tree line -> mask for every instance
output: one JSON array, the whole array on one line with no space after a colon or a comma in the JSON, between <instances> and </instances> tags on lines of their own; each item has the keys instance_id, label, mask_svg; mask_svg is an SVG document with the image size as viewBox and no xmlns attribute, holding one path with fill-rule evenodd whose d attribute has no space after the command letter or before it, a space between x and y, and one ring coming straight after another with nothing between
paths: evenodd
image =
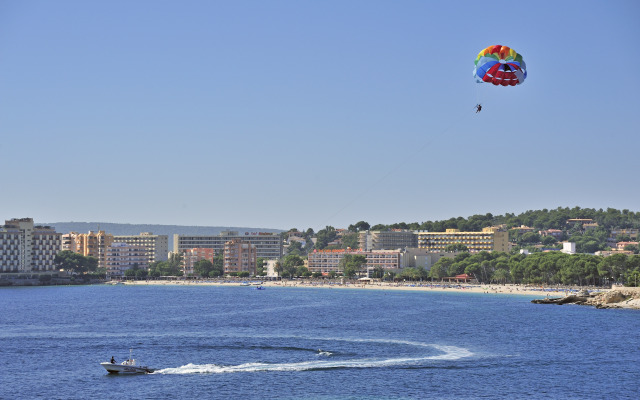
<instances>
[{"instance_id":1,"label":"tree line","mask_svg":"<svg viewBox=\"0 0 640 400\"><path fill-rule=\"evenodd\" d=\"M559 252L549 252L529 254L509 254L501 252L482 252L474 254L463 252L452 258L442 258L431 267L427 277L437 280L462 274L467 274L475 278L481 283L503 283L553 285L590 285L599 286L614 283L622 283L628 286L638 286L640 282L640 256L620 254L605 257L588 254L567 254Z\"/></svg>"}]
</instances>

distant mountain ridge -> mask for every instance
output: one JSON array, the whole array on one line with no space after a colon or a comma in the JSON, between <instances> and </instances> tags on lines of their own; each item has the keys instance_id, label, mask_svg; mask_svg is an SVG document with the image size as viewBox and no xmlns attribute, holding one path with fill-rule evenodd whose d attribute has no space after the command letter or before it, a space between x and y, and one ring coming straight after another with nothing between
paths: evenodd
<instances>
[{"instance_id":1,"label":"distant mountain ridge","mask_svg":"<svg viewBox=\"0 0 640 400\"><path fill-rule=\"evenodd\" d=\"M173 234L188 235L216 235L223 231L237 231L241 234L245 232L262 232L279 233L284 231L279 229L263 228L237 227L207 226L158 225L156 224L131 224L96 222L56 222L46 223L36 222L36 225L44 225L54 227L56 232L65 234L71 232L86 233L101 230L114 235L137 235L143 232L150 232L156 235L169 235L169 249L173 250Z\"/></svg>"}]
</instances>

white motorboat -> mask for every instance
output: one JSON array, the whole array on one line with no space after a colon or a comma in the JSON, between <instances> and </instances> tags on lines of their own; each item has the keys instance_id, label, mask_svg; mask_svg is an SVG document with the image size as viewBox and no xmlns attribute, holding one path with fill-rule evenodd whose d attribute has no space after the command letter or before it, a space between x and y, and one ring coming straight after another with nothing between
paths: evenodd
<instances>
[{"instance_id":1,"label":"white motorboat","mask_svg":"<svg viewBox=\"0 0 640 400\"><path fill-rule=\"evenodd\" d=\"M111 374L130 374L151 373L155 370L147 366L137 365L135 360L132 356L132 351L130 348L130 358L120 363L116 363L112 356L111 361L99 363Z\"/></svg>"}]
</instances>

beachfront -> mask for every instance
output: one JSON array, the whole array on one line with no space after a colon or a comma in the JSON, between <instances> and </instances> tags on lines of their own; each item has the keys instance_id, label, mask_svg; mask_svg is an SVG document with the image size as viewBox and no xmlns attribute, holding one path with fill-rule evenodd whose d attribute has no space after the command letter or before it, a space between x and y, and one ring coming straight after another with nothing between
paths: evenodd
<instances>
[{"instance_id":1,"label":"beachfront","mask_svg":"<svg viewBox=\"0 0 640 400\"><path fill-rule=\"evenodd\" d=\"M489 295L518 295L535 296L540 299L574 298L578 296L584 296L584 290L588 290L590 299L585 304L603 308L617 308L640 309L640 291L635 288L615 288L611 289L592 287L547 287L528 285L515 285L511 284L497 285L476 285L466 284L403 282L373 282L361 283L357 281L345 283L334 281L296 280L268 281L210 280L141 280L122 282L128 285L174 285L197 286L201 285L220 286L250 286L296 288L313 288L343 290L351 290L430 291L466 293L477 293Z\"/></svg>"},{"instance_id":2,"label":"beachfront","mask_svg":"<svg viewBox=\"0 0 640 400\"><path fill-rule=\"evenodd\" d=\"M533 295L544 297L552 297L565 296L583 289L576 287L546 287L527 285L515 285L511 284L499 285L485 285L415 282L383 282L361 283L357 281L342 282L338 281L292 280L270 281L251 280L255 284L259 284L264 287L284 287L307 288L379 290L439 291L462 292L493 294ZM136 281L122 281L129 285L203 285L226 286L238 286L250 281L226 280L140 280ZM611 290L600 288L587 288L591 291L604 292Z\"/></svg>"}]
</instances>

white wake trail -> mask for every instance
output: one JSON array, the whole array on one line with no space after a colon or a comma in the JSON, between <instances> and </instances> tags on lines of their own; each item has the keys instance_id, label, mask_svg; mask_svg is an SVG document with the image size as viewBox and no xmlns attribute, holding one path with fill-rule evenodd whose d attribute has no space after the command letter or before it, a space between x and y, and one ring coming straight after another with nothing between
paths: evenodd
<instances>
[{"instance_id":1,"label":"white wake trail","mask_svg":"<svg viewBox=\"0 0 640 400\"><path fill-rule=\"evenodd\" d=\"M396 341L400 344L420 345L427 347L432 347L443 352L443 354L420 357L408 357L381 359L379 358L329 361L319 360L291 363L280 363L276 364L260 363L250 363L228 366L212 364L189 364L175 368L166 368L154 372L158 374L210 374L223 373L285 371L304 371L322 369L353 368L378 368L385 367L418 365L422 362L430 360L455 360L472 356L473 353L465 349L454 346L429 345L412 342L406 342Z\"/></svg>"}]
</instances>

